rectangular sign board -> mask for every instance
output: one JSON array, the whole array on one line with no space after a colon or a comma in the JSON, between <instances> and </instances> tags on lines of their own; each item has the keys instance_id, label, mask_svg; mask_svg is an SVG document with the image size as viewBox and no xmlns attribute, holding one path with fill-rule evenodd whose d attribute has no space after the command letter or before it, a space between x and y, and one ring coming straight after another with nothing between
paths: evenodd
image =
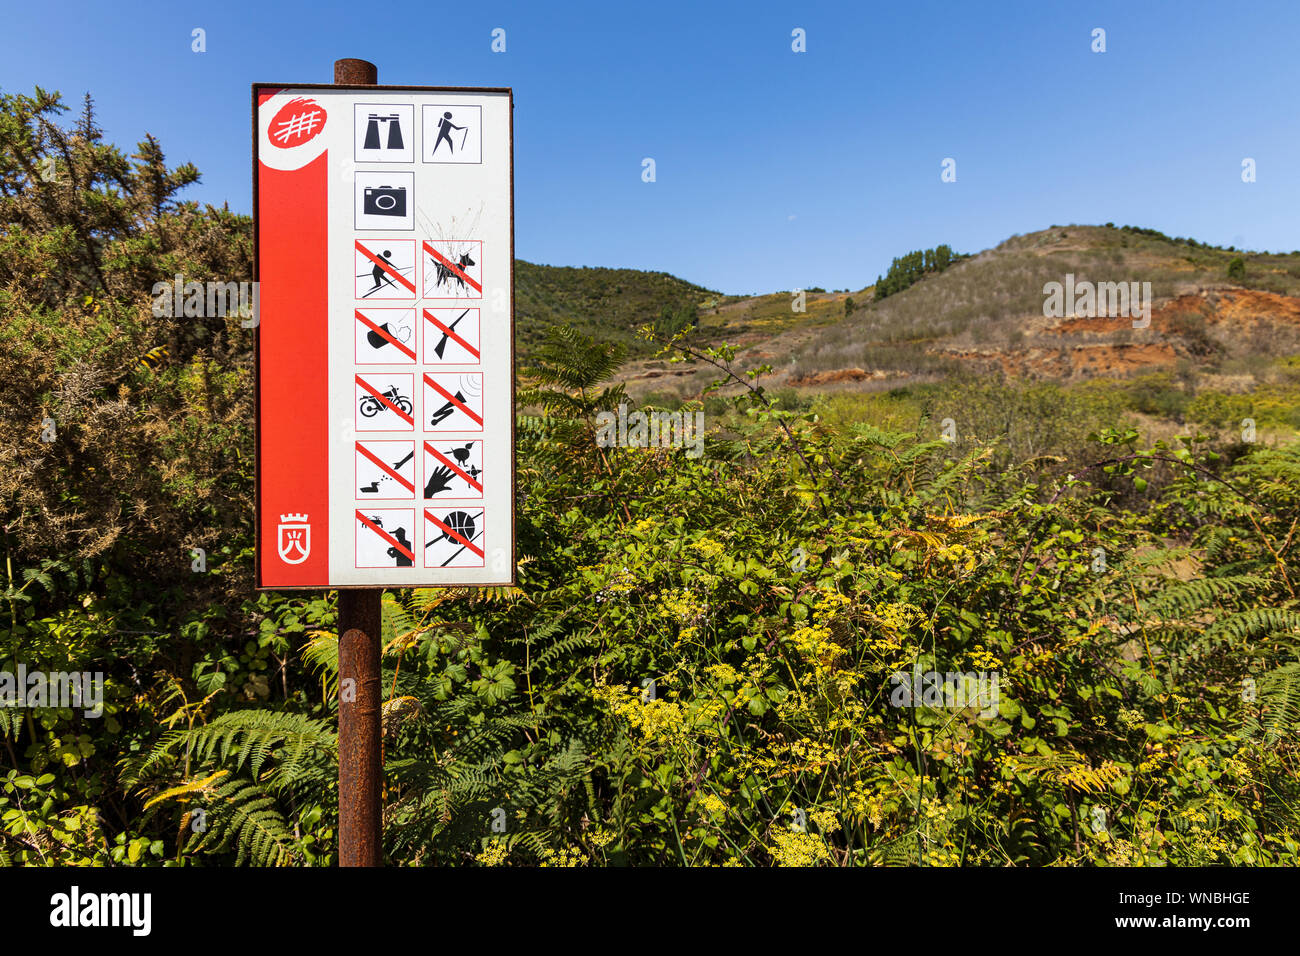
<instances>
[{"instance_id":1,"label":"rectangular sign board","mask_svg":"<svg viewBox=\"0 0 1300 956\"><path fill-rule=\"evenodd\" d=\"M257 587L267 589L514 584L514 394L512 93L507 89L253 85L254 207L260 309L257 331Z\"/></svg>"}]
</instances>

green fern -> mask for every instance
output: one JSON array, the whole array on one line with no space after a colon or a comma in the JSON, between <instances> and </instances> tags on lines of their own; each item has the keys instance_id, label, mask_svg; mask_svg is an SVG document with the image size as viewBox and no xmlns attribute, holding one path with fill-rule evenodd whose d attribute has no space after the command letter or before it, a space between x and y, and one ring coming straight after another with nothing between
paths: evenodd
<instances>
[{"instance_id":1,"label":"green fern","mask_svg":"<svg viewBox=\"0 0 1300 956\"><path fill-rule=\"evenodd\" d=\"M1202 609L1215 602L1224 603L1248 599L1252 592L1268 585L1267 580L1255 574L1241 574L1215 578L1206 578L1175 584L1165 589L1150 606L1151 612L1158 616L1184 617Z\"/></svg>"},{"instance_id":2,"label":"green fern","mask_svg":"<svg viewBox=\"0 0 1300 956\"><path fill-rule=\"evenodd\" d=\"M1261 739L1267 746L1283 741L1293 741L1300 730L1300 662L1293 661L1268 672L1259 679L1257 687L1257 701L1246 719L1245 728L1248 736Z\"/></svg>"},{"instance_id":3,"label":"green fern","mask_svg":"<svg viewBox=\"0 0 1300 956\"><path fill-rule=\"evenodd\" d=\"M257 866L289 866L299 861L298 842L272 796L256 782L243 778L236 778L216 788L210 796L205 815L206 832L193 835L191 827L186 829L191 835L183 850L193 853L222 853L233 849L236 853L235 866L247 863Z\"/></svg>"},{"instance_id":4,"label":"green fern","mask_svg":"<svg viewBox=\"0 0 1300 956\"><path fill-rule=\"evenodd\" d=\"M165 761L178 759L177 751L183 751L194 764L217 763L237 773L247 765L250 772L257 776L268 759L274 758L277 764L272 778L277 788L286 787L304 777L321 777L337 746L337 734L324 722L301 714L260 710L243 710L223 714L208 724L166 733L137 767L126 775L128 784L136 782L148 771Z\"/></svg>"},{"instance_id":5,"label":"green fern","mask_svg":"<svg viewBox=\"0 0 1300 956\"><path fill-rule=\"evenodd\" d=\"M1293 632L1300 631L1300 612L1275 608L1255 608L1220 619L1207 633L1207 639L1220 640L1230 639L1243 644L1253 637L1265 636L1280 632Z\"/></svg>"},{"instance_id":6,"label":"green fern","mask_svg":"<svg viewBox=\"0 0 1300 956\"><path fill-rule=\"evenodd\" d=\"M14 742L17 742L22 724L21 720L12 707L0 706L0 735L13 737Z\"/></svg>"}]
</instances>

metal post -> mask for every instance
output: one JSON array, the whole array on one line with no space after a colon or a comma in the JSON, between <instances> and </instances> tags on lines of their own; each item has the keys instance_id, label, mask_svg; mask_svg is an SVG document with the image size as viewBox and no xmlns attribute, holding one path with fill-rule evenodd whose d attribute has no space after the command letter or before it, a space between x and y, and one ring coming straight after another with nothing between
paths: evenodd
<instances>
[{"instance_id":1,"label":"metal post","mask_svg":"<svg viewBox=\"0 0 1300 956\"><path fill-rule=\"evenodd\" d=\"M340 697L339 708L339 866L344 867L376 867L382 865L381 800L382 769L382 696L380 630L382 588L340 590L338 605ZM347 58L334 62L334 83L342 85L377 85L377 66L364 60Z\"/></svg>"}]
</instances>

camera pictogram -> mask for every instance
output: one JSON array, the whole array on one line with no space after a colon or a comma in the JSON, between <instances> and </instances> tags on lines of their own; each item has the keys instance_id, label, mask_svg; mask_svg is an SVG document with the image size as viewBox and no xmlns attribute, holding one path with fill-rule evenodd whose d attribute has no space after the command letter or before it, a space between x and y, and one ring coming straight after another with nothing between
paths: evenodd
<instances>
[{"instance_id":1,"label":"camera pictogram","mask_svg":"<svg viewBox=\"0 0 1300 956\"><path fill-rule=\"evenodd\" d=\"M388 185L364 189L363 212L367 215L405 217L407 210L407 192L405 187L394 187Z\"/></svg>"},{"instance_id":2,"label":"camera pictogram","mask_svg":"<svg viewBox=\"0 0 1300 956\"><path fill-rule=\"evenodd\" d=\"M416 203L414 173L390 170L386 171L357 171L354 175L356 228L388 231L413 229Z\"/></svg>"}]
</instances>

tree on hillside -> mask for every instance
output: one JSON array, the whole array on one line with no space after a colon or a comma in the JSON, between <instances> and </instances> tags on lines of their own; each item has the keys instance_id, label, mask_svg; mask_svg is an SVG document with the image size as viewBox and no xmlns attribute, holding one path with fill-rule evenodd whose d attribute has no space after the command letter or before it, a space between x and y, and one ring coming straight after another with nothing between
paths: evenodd
<instances>
[{"instance_id":1,"label":"tree on hillside","mask_svg":"<svg viewBox=\"0 0 1300 956\"><path fill-rule=\"evenodd\" d=\"M880 299L904 290L927 274L937 273L946 269L956 258L950 246L944 244L931 249L910 252L904 256L893 259L889 271L883 278L879 277L876 282L876 299Z\"/></svg>"}]
</instances>

